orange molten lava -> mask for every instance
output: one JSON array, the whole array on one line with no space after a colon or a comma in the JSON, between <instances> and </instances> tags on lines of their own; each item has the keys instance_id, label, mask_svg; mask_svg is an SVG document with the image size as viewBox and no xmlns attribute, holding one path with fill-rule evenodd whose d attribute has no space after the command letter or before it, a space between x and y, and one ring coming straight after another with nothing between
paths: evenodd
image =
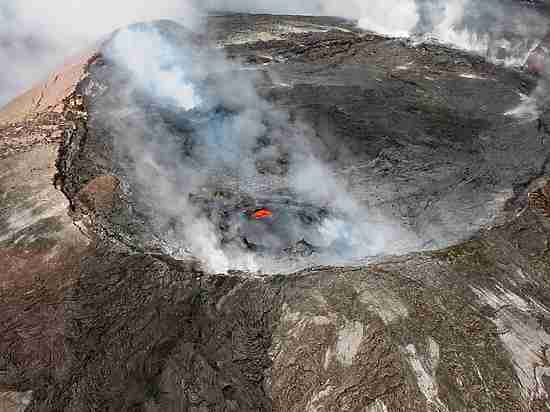
<instances>
[{"instance_id":1,"label":"orange molten lava","mask_svg":"<svg viewBox=\"0 0 550 412\"><path fill-rule=\"evenodd\" d=\"M255 212L254 211L253 217L257 219L261 219L268 218L273 216L273 213L269 210L265 209L261 209Z\"/></svg>"}]
</instances>

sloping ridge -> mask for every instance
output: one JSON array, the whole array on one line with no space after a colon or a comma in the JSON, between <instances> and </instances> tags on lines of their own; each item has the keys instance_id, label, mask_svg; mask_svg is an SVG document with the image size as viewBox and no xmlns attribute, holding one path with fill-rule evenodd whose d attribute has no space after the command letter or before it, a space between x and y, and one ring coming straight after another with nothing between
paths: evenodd
<instances>
[{"instance_id":1,"label":"sloping ridge","mask_svg":"<svg viewBox=\"0 0 550 412\"><path fill-rule=\"evenodd\" d=\"M0 262L0 354L0 393L0 407L0 411L22 410L29 402L29 394L9 392L15 390L25 392L32 387L30 375L34 371L54 369L62 366L64 349L63 336L63 297L90 242L75 226L70 216L68 199L54 185L60 143L73 125L66 115L65 106L73 97L77 85L85 76L85 68L93 55L91 51L70 61L44 83L37 86L11 102L0 111Z\"/></svg>"},{"instance_id":2,"label":"sloping ridge","mask_svg":"<svg viewBox=\"0 0 550 412\"><path fill-rule=\"evenodd\" d=\"M61 69L50 75L46 81L39 84L11 101L0 110L0 126L9 123L18 123L31 116L47 112L63 113L63 100L74 92L75 87L82 79L85 74L85 66L97 50L91 50L67 60Z\"/></svg>"}]
</instances>

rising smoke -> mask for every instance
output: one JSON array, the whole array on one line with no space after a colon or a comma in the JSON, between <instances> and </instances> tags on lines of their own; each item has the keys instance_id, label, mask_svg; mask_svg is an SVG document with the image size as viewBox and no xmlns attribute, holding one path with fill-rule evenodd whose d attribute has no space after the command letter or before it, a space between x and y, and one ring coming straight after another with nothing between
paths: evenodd
<instances>
[{"instance_id":1,"label":"rising smoke","mask_svg":"<svg viewBox=\"0 0 550 412\"><path fill-rule=\"evenodd\" d=\"M58 0L45 1L35 0L3 0L0 4L0 61L2 68L0 79L0 105L42 79L66 58L116 28L138 21L168 18L182 21L187 25L198 25L200 15L212 10L293 14L332 15L357 20L360 27L390 36L407 36L412 35L421 40L434 39L487 56L491 59L513 65L522 65L528 53L542 37L547 26L547 21L534 12L509 0L401 0L394 2L379 0L314 0L310 1L270 0L165 0L136 2L127 0L112 1Z\"/></svg>"},{"instance_id":2,"label":"rising smoke","mask_svg":"<svg viewBox=\"0 0 550 412\"><path fill-rule=\"evenodd\" d=\"M548 21L533 10L522 6L517 3L509 1L490 0L486 1L464 0L441 1L437 2L424 0L420 9L422 23L417 28L417 34L426 38L432 37L441 42L485 56L489 60L509 66L523 66L530 52L537 44L547 31Z\"/></svg>"},{"instance_id":3,"label":"rising smoke","mask_svg":"<svg viewBox=\"0 0 550 412\"><path fill-rule=\"evenodd\" d=\"M194 46L191 40L175 46L152 25L138 25L119 32L109 44L105 56L130 76L130 80L120 83L117 94L122 96L113 107L104 108L105 122L116 137L115 144L127 160L123 164L131 178L139 201L146 204L155 235L167 254L180 258L190 255L199 257L211 271L225 272L231 269L261 270L266 271L285 269L286 262L275 262L270 255L259 256L235 244L222 245L224 237L215 216L209 215L189 199L207 190L207 197L219 187L256 199L278 197L271 192L274 186L286 187L292 194L294 204L315 205L331 211L331 215L317 227L305 228L294 214L288 215L282 229L289 233L263 234L262 243L276 249L282 248L281 241L295 242L309 235L317 246L328 252L315 256L315 263L330 263L399 250L406 242L408 246L413 238L403 230L378 216L355 199L326 163L322 161L308 125L299 121L290 121L288 114L278 110L258 95L255 85L256 73L224 58L223 51ZM193 123L187 133L194 136L193 146L183 156L181 144L187 137L170 130L164 122L151 121L138 101L144 95L153 100L155 104L176 112L179 120L190 119ZM257 164L279 158L282 152L289 153L288 172L285 176L268 176L258 170ZM230 217L231 226L239 226L238 217Z\"/></svg>"}]
</instances>

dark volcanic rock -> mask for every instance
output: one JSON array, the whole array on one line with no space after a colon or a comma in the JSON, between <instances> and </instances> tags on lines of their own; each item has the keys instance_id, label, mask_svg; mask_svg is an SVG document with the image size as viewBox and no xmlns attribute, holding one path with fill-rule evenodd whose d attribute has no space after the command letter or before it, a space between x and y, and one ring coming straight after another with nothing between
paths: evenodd
<instances>
[{"instance_id":1,"label":"dark volcanic rock","mask_svg":"<svg viewBox=\"0 0 550 412\"><path fill-rule=\"evenodd\" d=\"M447 248L380 258L365 267L315 267L289 275L257 275L234 271L227 275L208 274L194 258L176 260L163 251L154 222L155 207L142 201L141 190L118 142L125 137L112 123L119 117L129 76L109 59L108 44L74 68L64 95L42 90L48 105L19 103L1 112L0 215L0 385L0 407L12 411L24 392L33 391L28 411L538 411L548 410L550 367L550 280L548 164L550 143L540 122L506 116L536 84L528 75L489 64L478 57L434 45L416 46L363 33L338 19L234 15L210 18L208 36L194 36L170 21L154 24L162 34L177 44L211 42L223 45L229 57L248 63L228 77L252 72L257 92L275 108L286 111L290 123L300 120L311 128L320 156L349 183L350 192L370 207L380 209L415 232L424 244ZM285 184L268 186L258 198L240 192L229 176L193 196L194 202L222 217L244 207L246 214L274 204L273 212L289 197ZM123 112L125 125L136 134L144 118L176 135L183 160L193 147L188 138L195 125L213 120L199 115L188 117L162 103L143 96L134 108ZM290 199L286 207L308 222L322 218L324 212ZM285 250L295 255L314 255L317 245L299 237ZM266 175L280 177L288 173L283 162L259 164ZM28 138L47 123L55 126L55 134L43 139ZM229 108L216 108L215 114L230 114ZM216 220L230 229L232 220Z\"/></svg>"}]
</instances>

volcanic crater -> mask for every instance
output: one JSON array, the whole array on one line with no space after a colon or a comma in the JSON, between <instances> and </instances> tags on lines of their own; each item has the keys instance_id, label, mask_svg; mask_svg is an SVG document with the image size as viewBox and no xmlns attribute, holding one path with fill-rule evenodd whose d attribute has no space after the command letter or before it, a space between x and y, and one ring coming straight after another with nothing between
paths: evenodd
<instances>
[{"instance_id":1,"label":"volcanic crater","mask_svg":"<svg viewBox=\"0 0 550 412\"><path fill-rule=\"evenodd\" d=\"M538 119L513 114L537 88L539 78L522 70L492 63L483 57L441 45L386 38L357 29L353 23L335 18L228 14L209 17L206 33L196 34L169 20L141 23L114 33L98 49L78 58L42 85L17 99L0 111L0 227L0 407L13 412L12 402L27 411L464 411L544 411L549 398L550 295L548 193L550 147L543 109Z\"/></svg>"}]
</instances>

